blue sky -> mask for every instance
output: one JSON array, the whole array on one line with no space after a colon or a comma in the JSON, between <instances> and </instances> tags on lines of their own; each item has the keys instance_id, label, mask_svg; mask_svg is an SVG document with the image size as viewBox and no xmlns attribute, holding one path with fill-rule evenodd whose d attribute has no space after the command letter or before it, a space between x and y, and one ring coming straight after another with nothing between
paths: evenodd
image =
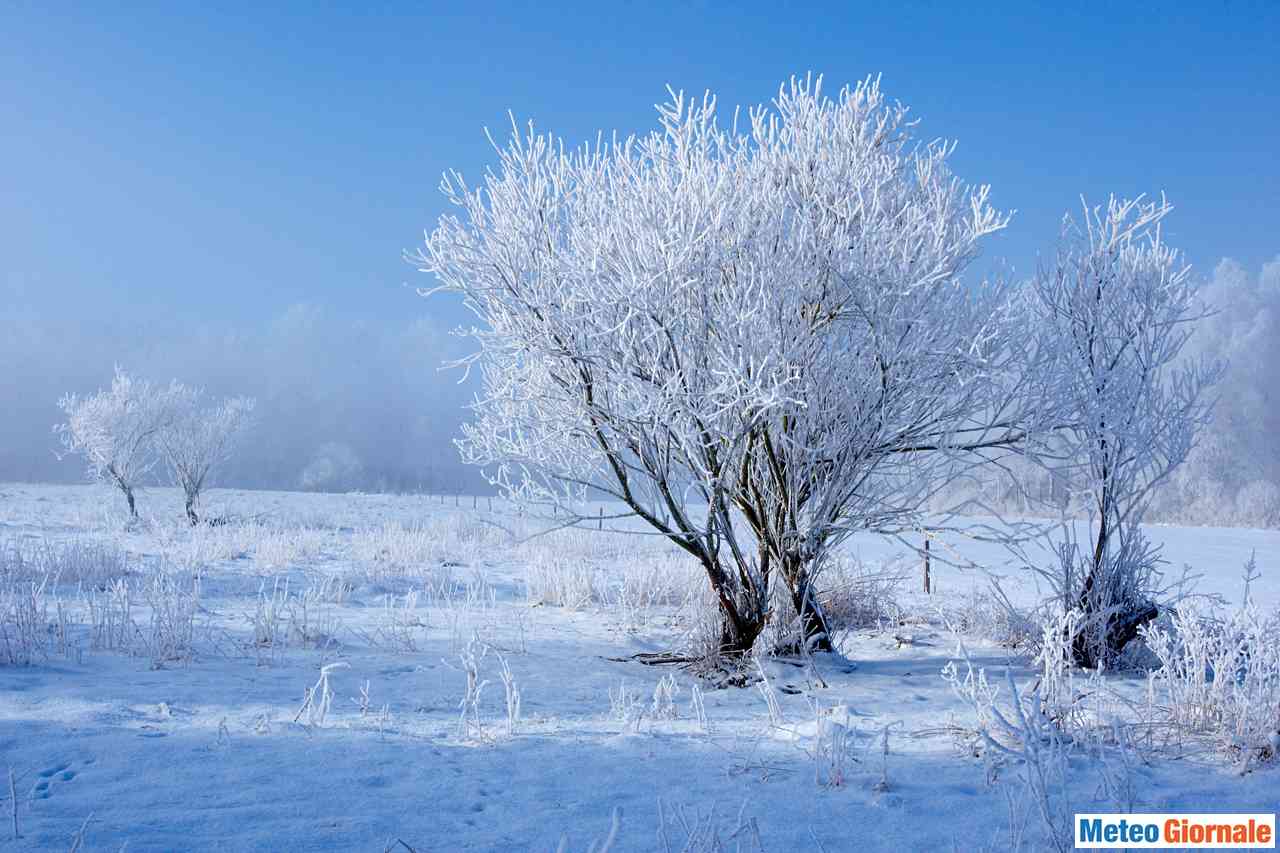
<instances>
[{"instance_id":1,"label":"blue sky","mask_svg":"<svg viewBox=\"0 0 1280 853\"><path fill-rule=\"evenodd\" d=\"M823 73L829 88L880 73L886 93L912 106L924 136L958 139L954 168L967 181L991 183L996 205L1018 211L1008 231L989 242L979 273L1006 261L1027 274L1079 197L1166 191L1177 207L1165 233L1205 275L1226 255L1253 269L1280 253L1280 3L657 5L653 4L404 6L392 4L0 4L0 300L7 312L0 351L0 402L26 405L31 426L0 426L0 446L43 447L57 393L109 379L112 360L188 372L180 378L234 388L236 377L191 376L217 352L240 351L240 364L253 363L237 335L254 335L263 353L279 324L320 315L312 335L370 342L369 327L394 331L383 350L412 352L425 378L411 393L433 395L434 364L450 347L423 343L466 318L448 298L421 299L404 286L429 283L400 259L443 212L437 185L446 168L476 177L493 159L482 128L505 131L508 109L575 142L609 131L648 132L666 86L718 93L722 107L767 101L790 74ZM329 380L306 354L290 373L312 386ZM341 383L369 383L353 345ZM381 397L362 388L362 408L407 393L404 376ZM159 329L170 341L138 354ZM204 343L182 352L187 328ZM366 324L356 337L343 330L346 322Z\"/></svg>"},{"instance_id":2,"label":"blue sky","mask_svg":"<svg viewBox=\"0 0 1280 853\"><path fill-rule=\"evenodd\" d=\"M955 168L966 180L991 183L997 205L1018 210L1012 227L987 250L1026 271L1055 234L1058 218L1079 196L1166 190L1178 208L1167 232L1203 271L1225 255L1252 267L1280 251L1280 3L947 5L673 6L598 3L546 12L538 5L373 6L237 6L27 4L0 6L0 103L6 116L0 142L4 277L20 301L83 315L127 300L135 311L252 321L304 300L374 317L434 310L402 289L420 277L399 259L442 211L435 185L447 167L475 175L491 160L481 128L503 129L509 109L575 141L601 130L646 131L666 85L719 92L722 105L766 101L786 76L813 70L835 85L879 72L889 94L913 106L925 133L959 140Z\"/></svg>"}]
</instances>

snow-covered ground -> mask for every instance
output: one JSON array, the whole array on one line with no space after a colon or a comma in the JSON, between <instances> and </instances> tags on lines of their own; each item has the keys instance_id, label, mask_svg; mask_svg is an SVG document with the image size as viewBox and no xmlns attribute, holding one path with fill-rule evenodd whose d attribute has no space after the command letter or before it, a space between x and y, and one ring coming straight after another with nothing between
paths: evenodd
<instances>
[{"instance_id":1,"label":"snow-covered ground","mask_svg":"<svg viewBox=\"0 0 1280 853\"><path fill-rule=\"evenodd\" d=\"M143 523L124 528L119 495L100 488L0 484L0 548L100 541L129 552L133 625L113 648L94 648L93 624L111 606L98 574L53 590L68 610L66 641L30 666L0 666L0 773L13 772L18 838L12 838L13 803L3 794L0 850L69 850L82 832L82 851L521 850L585 850L622 816L613 851L702 850L712 829L727 850L1001 850L1013 847L1009 811L1026 816L1025 849L1037 849L1034 808L1024 801L1012 767L993 773L963 747L974 715L939 675L959 647L936 614L986 586L982 573L936 564L934 597L917 593L919 561L896 543L873 536L855 538L848 550L871 568L895 561L911 573L897 594L907 621L855 629L841 643L847 662L820 658L813 669L780 661L766 667L770 689L714 686L677 667L649 667L626 657L676 647L689 629L698 578L671 547L652 537L566 532L519 542L535 525L499 502L412 497L215 491L206 498L206 515L233 521L194 530L183 525L178 493L156 488L140 496ZM1280 776L1271 766L1241 776L1211 750L1190 745L1153 754L1124 772L1135 811L1275 812ZM1239 598L1241 566L1255 548L1263 575L1252 591L1266 607L1280 602L1280 532L1156 526L1149 531L1171 561L1203 573L1198 590ZM1115 768L1083 758L1071 764L1070 802L1074 811L1116 811ZM994 546L952 535L935 548L999 571L1016 601L1034 598L1035 588ZM153 604L183 602L199 583L191 642L157 646ZM964 638L974 662L1026 682L1032 676L1027 659L984 638ZM1109 676L1114 694L1140 701L1146 686L1140 675ZM464 712L469 652L482 690L470 714ZM148 596L144 579L162 572L177 597ZM520 716L509 724L504 667L520 699ZM844 723L845 748L832 750L830 719ZM577 609L547 602L557 581ZM333 699L325 709L321 670L326 666Z\"/></svg>"}]
</instances>

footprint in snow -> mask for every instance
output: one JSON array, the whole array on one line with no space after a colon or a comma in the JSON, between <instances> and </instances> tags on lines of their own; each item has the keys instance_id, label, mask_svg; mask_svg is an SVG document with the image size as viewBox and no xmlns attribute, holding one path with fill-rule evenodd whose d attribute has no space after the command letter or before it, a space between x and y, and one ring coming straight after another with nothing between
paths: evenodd
<instances>
[{"instance_id":1,"label":"footprint in snow","mask_svg":"<svg viewBox=\"0 0 1280 853\"><path fill-rule=\"evenodd\" d=\"M72 763L61 763L38 771L37 776L38 780L33 787L31 797L35 799L46 799L51 796L55 782L70 782L77 777L78 771L72 768ZM83 763L92 764L91 760Z\"/></svg>"}]
</instances>

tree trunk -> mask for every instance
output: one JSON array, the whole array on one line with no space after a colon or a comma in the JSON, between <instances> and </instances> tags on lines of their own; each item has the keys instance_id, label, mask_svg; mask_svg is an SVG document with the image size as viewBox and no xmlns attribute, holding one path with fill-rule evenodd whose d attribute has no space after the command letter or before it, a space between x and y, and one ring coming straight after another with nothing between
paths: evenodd
<instances>
[{"instance_id":1,"label":"tree trunk","mask_svg":"<svg viewBox=\"0 0 1280 853\"><path fill-rule=\"evenodd\" d=\"M740 590L735 589L729 573L712 557L703 552L697 555L706 573L712 589L718 599L721 621L718 651L721 655L735 657L749 654L757 638L765 627L767 616L761 607L752 604L750 600L744 601Z\"/></svg>"},{"instance_id":2,"label":"tree trunk","mask_svg":"<svg viewBox=\"0 0 1280 853\"><path fill-rule=\"evenodd\" d=\"M1076 666L1092 670L1102 663L1109 663L1117 657L1127 644L1137 637L1141 627L1157 618L1159 614L1159 607L1151 602L1134 602L1128 609L1107 615L1100 643L1095 640L1099 633L1092 627L1101 616L1094 599L1090 594L1095 584L1095 576L1101 569L1096 563L1085 583L1077 605L1084 617L1084 622L1071 639L1072 658Z\"/></svg>"},{"instance_id":3,"label":"tree trunk","mask_svg":"<svg viewBox=\"0 0 1280 853\"><path fill-rule=\"evenodd\" d=\"M806 571L791 589L792 601L800 620L804 645L809 652L830 652L834 650L825 614L817 600L808 572Z\"/></svg>"},{"instance_id":4,"label":"tree trunk","mask_svg":"<svg viewBox=\"0 0 1280 853\"><path fill-rule=\"evenodd\" d=\"M125 485L121 485L121 488L125 495L127 502L131 519L138 519L134 493L132 487Z\"/></svg>"},{"instance_id":5,"label":"tree trunk","mask_svg":"<svg viewBox=\"0 0 1280 853\"><path fill-rule=\"evenodd\" d=\"M788 555L781 560L782 578L787 585L793 607L800 621L802 646L794 652L813 651L829 652L834 650L826 618L813 587L813 578L808 566L797 555Z\"/></svg>"},{"instance_id":6,"label":"tree trunk","mask_svg":"<svg viewBox=\"0 0 1280 853\"><path fill-rule=\"evenodd\" d=\"M186 495L185 510L188 520L193 527L199 525L199 519L196 507L196 496L191 494Z\"/></svg>"},{"instance_id":7,"label":"tree trunk","mask_svg":"<svg viewBox=\"0 0 1280 853\"><path fill-rule=\"evenodd\" d=\"M750 654L756 640L765 627L765 620L761 618L743 618L741 614L728 614L722 606L723 615L719 648L721 654L730 657L742 657Z\"/></svg>"}]
</instances>

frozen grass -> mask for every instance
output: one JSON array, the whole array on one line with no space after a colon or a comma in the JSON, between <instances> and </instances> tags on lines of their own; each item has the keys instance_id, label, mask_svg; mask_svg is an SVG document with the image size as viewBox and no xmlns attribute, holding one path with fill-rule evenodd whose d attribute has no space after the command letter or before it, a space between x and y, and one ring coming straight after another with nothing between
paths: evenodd
<instances>
[{"instance_id":1,"label":"frozen grass","mask_svg":"<svg viewBox=\"0 0 1280 853\"><path fill-rule=\"evenodd\" d=\"M24 666L55 656L79 655L80 651L76 630L85 599L100 595L114 587L127 584L135 561L117 545L76 538L64 541L11 539L0 544L0 663Z\"/></svg>"},{"instance_id":2,"label":"frozen grass","mask_svg":"<svg viewBox=\"0 0 1280 853\"><path fill-rule=\"evenodd\" d=\"M352 536L351 547L353 556L366 566L371 576L378 577L418 574L455 556L455 552L448 549L439 529L420 524L404 525L397 523L388 523L379 526L357 530Z\"/></svg>"},{"instance_id":3,"label":"frozen grass","mask_svg":"<svg viewBox=\"0 0 1280 853\"><path fill-rule=\"evenodd\" d=\"M137 560L116 543L78 537L66 540L38 539L10 539L0 543L0 582L41 581L53 586L79 586L95 589L104 589L113 581L131 573Z\"/></svg>"},{"instance_id":4,"label":"frozen grass","mask_svg":"<svg viewBox=\"0 0 1280 853\"><path fill-rule=\"evenodd\" d=\"M1263 615L1250 602L1227 614L1220 609L1188 603L1173 611L1167 627L1153 626L1144 633L1145 642L1161 664L1150 676L1151 702L1159 707L1168 723L1187 736L1205 738L1237 765L1242 774L1257 764L1273 762L1280 756L1280 610Z\"/></svg>"}]
</instances>

